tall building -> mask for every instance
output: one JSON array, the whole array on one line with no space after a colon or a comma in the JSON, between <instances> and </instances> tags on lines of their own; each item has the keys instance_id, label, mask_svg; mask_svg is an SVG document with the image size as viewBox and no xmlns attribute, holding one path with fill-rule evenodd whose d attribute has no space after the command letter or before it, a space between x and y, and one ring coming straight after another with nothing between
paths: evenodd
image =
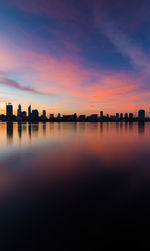
<instances>
[{"instance_id":1,"label":"tall building","mask_svg":"<svg viewBox=\"0 0 150 251\"><path fill-rule=\"evenodd\" d=\"M74 120L77 120L77 114L75 112L73 116Z\"/></svg>"},{"instance_id":2,"label":"tall building","mask_svg":"<svg viewBox=\"0 0 150 251\"><path fill-rule=\"evenodd\" d=\"M140 121L144 121L145 119L145 110L139 110L138 113L138 118Z\"/></svg>"},{"instance_id":3,"label":"tall building","mask_svg":"<svg viewBox=\"0 0 150 251\"><path fill-rule=\"evenodd\" d=\"M118 121L119 117L119 113L116 113L116 118Z\"/></svg>"},{"instance_id":4,"label":"tall building","mask_svg":"<svg viewBox=\"0 0 150 251\"><path fill-rule=\"evenodd\" d=\"M109 114L106 115L108 121L109 118Z\"/></svg>"},{"instance_id":5,"label":"tall building","mask_svg":"<svg viewBox=\"0 0 150 251\"><path fill-rule=\"evenodd\" d=\"M125 113L125 120L128 120L128 113Z\"/></svg>"},{"instance_id":6,"label":"tall building","mask_svg":"<svg viewBox=\"0 0 150 251\"><path fill-rule=\"evenodd\" d=\"M120 120L123 120L123 113L120 113Z\"/></svg>"},{"instance_id":7,"label":"tall building","mask_svg":"<svg viewBox=\"0 0 150 251\"><path fill-rule=\"evenodd\" d=\"M11 103L7 103L9 104L6 104L6 112L7 118L11 118L13 115L13 107Z\"/></svg>"},{"instance_id":8,"label":"tall building","mask_svg":"<svg viewBox=\"0 0 150 251\"><path fill-rule=\"evenodd\" d=\"M21 111L21 105L19 103L17 113L18 118L19 116L20 118L22 114Z\"/></svg>"},{"instance_id":9,"label":"tall building","mask_svg":"<svg viewBox=\"0 0 150 251\"><path fill-rule=\"evenodd\" d=\"M31 109L31 104L28 108L28 117L31 117L32 114Z\"/></svg>"},{"instance_id":10,"label":"tall building","mask_svg":"<svg viewBox=\"0 0 150 251\"><path fill-rule=\"evenodd\" d=\"M103 111L100 111L100 117L102 120L103 116Z\"/></svg>"},{"instance_id":11,"label":"tall building","mask_svg":"<svg viewBox=\"0 0 150 251\"><path fill-rule=\"evenodd\" d=\"M54 119L54 114L50 114L50 119Z\"/></svg>"},{"instance_id":12,"label":"tall building","mask_svg":"<svg viewBox=\"0 0 150 251\"><path fill-rule=\"evenodd\" d=\"M129 113L129 119L130 121L133 120L133 113Z\"/></svg>"},{"instance_id":13,"label":"tall building","mask_svg":"<svg viewBox=\"0 0 150 251\"><path fill-rule=\"evenodd\" d=\"M42 112L42 116L45 120L46 118L46 110L43 110Z\"/></svg>"},{"instance_id":14,"label":"tall building","mask_svg":"<svg viewBox=\"0 0 150 251\"><path fill-rule=\"evenodd\" d=\"M62 118L61 117L60 113L58 113L57 118L58 119Z\"/></svg>"},{"instance_id":15,"label":"tall building","mask_svg":"<svg viewBox=\"0 0 150 251\"><path fill-rule=\"evenodd\" d=\"M36 110L32 110L32 118L34 119L38 119L39 118L39 114L38 110L34 109Z\"/></svg>"},{"instance_id":16,"label":"tall building","mask_svg":"<svg viewBox=\"0 0 150 251\"><path fill-rule=\"evenodd\" d=\"M27 115L25 110L24 112L23 110L22 115L23 119L26 119L26 115Z\"/></svg>"}]
</instances>

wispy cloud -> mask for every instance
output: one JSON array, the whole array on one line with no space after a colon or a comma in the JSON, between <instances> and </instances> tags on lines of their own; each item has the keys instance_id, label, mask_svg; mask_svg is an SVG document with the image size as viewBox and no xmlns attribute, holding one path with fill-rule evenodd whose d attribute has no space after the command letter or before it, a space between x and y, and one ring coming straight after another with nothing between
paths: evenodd
<instances>
[{"instance_id":1,"label":"wispy cloud","mask_svg":"<svg viewBox=\"0 0 150 251\"><path fill-rule=\"evenodd\" d=\"M111 20L104 18L99 18L98 14L96 14L96 23L100 30L100 32L104 32L103 33L115 47L118 52L129 59L131 64L135 67L139 67L141 71L147 72L147 74L150 70L150 55L148 55L139 47L135 41L126 34L121 31L113 20Z\"/></svg>"},{"instance_id":2,"label":"wispy cloud","mask_svg":"<svg viewBox=\"0 0 150 251\"><path fill-rule=\"evenodd\" d=\"M0 69L6 72L6 75L0 74L0 83L10 86L17 89L35 94L48 94L55 93L58 97L54 105L61 103L61 105L66 105L61 107L62 110L68 112L82 109L82 112L88 113L88 109L87 104L95 112L101 107L106 110L114 110L126 111L127 107L129 112L130 111L141 105L145 108L147 105L147 101L145 101L145 94L147 91L147 98L150 97L150 92L148 88L144 88L146 83L141 75L136 76L135 72L119 71L105 71L100 66L98 70L91 67L87 68L80 61L76 62L67 57L57 57L50 54L38 53L28 50L20 50L14 47L11 51L15 64L10 63L8 49L5 52L5 47L3 47L1 42L1 46L0 48L3 53L7 55L7 60L5 60L5 66L1 60L0 63ZM23 83L31 83L30 87L17 81L18 77L23 80ZM42 99L45 103L45 97L40 96L42 97L38 98L37 104ZM52 107L52 104L49 98L47 103ZM25 60L20 61L21 57ZM17 55L13 52L17 51ZM7 48L10 48L9 43Z\"/></svg>"},{"instance_id":3,"label":"wispy cloud","mask_svg":"<svg viewBox=\"0 0 150 251\"><path fill-rule=\"evenodd\" d=\"M48 93L45 93L41 92L33 88L26 86L23 85L13 80L9 79L5 77L0 77L0 84L7 85L20 90L23 91L31 92L32 93L42 95L53 95ZM3 73L2 73L3 76L5 74ZM1 75L1 71L0 74Z\"/></svg>"}]
</instances>

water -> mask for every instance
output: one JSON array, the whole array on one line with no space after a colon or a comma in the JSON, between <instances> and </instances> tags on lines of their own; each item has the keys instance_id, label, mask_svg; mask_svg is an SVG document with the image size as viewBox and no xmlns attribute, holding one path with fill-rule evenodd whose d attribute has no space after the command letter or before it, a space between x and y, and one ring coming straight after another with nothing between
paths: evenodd
<instances>
[{"instance_id":1,"label":"water","mask_svg":"<svg viewBox=\"0 0 150 251\"><path fill-rule=\"evenodd\" d=\"M13 247L23 250L33 250L41 244L46 244L54 250L62 247L62 242L70 242L75 245L81 240L91 240L97 247L110 244L116 240L126 242L130 240L138 240L138 246L141 239L142 247L146 244L146 239L149 234L150 219L149 215L150 209L150 122L141 124L135 123L41 123L34 124L24 123L6 123L0 122L0 140L1 144L0 153L0 221L1 227L0 240L2 250L13 250Z\"/></svg>"}]
</instances>

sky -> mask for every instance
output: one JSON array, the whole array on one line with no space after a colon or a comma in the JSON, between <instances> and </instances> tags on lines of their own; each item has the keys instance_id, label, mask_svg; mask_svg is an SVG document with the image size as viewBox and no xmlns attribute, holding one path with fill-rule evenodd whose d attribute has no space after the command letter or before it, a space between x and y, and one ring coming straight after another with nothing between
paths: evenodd
<instances>
[{"instance_id":1,"label":"sky","mask_svg":"<svg viewBox=\"0 0 150 251\"><path fill-rule=\"evenodd\" d=\"M70 114L76 112L78 114L87 114L98 113L102 109L104 113L129 112L137 113L138 109L145 109L148 115L150 115L150 10L150 0L108 0L40 0L0 0L0 113L5 113L5 102L12 102L14 107L15 112L18 104L21 103L25 111L30 103L34 109L38 108L41 112L44 108L49 113L53 113Z\"/></svg>"}]
</instances>

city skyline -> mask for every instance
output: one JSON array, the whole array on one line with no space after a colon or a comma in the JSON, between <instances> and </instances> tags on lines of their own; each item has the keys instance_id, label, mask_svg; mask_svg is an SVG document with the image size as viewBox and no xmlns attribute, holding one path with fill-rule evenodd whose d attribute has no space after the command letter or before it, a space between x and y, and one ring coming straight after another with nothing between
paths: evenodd
<instances>
[{"instance_id":1,"label":"city skyline","mask_svg":"<svg viewBox=\"0 0 150 251\"><path fill-rule=\"evenodd\" d=\"M79 4L72 0L57 1L47 0L25 0L1 0L0 6L1 8L0 16L1 20L0 29L0 110L5 111L5 107L4 103L11 101L14 105L16 111L17 109L17 104L22 103L26 108L31 104L36 109L43 110L43 109L56 114L61 110L63 114L69 114L75 111L80 114L85 114L98 113L99 110L103 110L107 113L124 112L128 111L135 113L142 107L150 117L149 106L150 94L149 81L150 77L149 72L150 61L149 40L149 11L150 3L146 1L143 3L138 0L128 1L119 0L113 1L81 0Z\"/></svg>"},{"instance_id":2,"label":"city skyline","mask_svg":"<svg viewBox=\"0 0 150 251\"><path fill-rule=\"evenodd\" d=\"M22 104L20 101L20 104L23 108L24 111L28 112L28 107L31 105L33 109L37 109L39 111L39 115L42 115L43 110L46 110L47 114L53 113L55 116L59 113L66 115L70 113L68 111L64 112L61 109L57 111L56 110L55 108L48 108L45 106L41 106L37 104L36 105L32 105L32 102L27 104ZM126 112L130 113L130 112L134 114L134 116L138 116L138 111L141 109L144 109L148 118L149 116L150 118L150 113L149 109L145 109L143 108L145 107L139 107L139 109L133 110L126 111L128 110L123 111L118 109L112 111L112 112L108 110L103 110L103 111L105 114L110 113L113 115L115 115L117 113L121 113L125 114ZM4 108L0 108L0 114L2 114L6 115L6 104L10 103L12 104L14 108L13 110L15 115L17 116L18 105L17 103L9 102L10 101L3 103L1 101L0 105ZM92 114L92 110L91 112L90 109L85 113L86 116L90 116L88 115ZM97 109L94 113L96 113L98 114L101 109ZM71 114L75 112L75 110L76 109L70 111ZM81 115L83 114L82 110L81 113L79 110L78 114Z\"/></svg>"},{"instance_id":3,"label":"city skyline","mask_svg":"<svg viewBox=\"0 0 150 251\"><path fill-rule=\"evenodd\" d=\"M54 113L47 114L46 110L42 110L42 114L40 114L38 109L32 109L31 105L28 106L28 111L23 110L21 104L18 105L17 114L16 116L14 113L13 104L9 102L10 103L6 103L6 115L2 114L0 114L0 120L3 121L43 121L64 122L68 121L81 122L94 122L98 121L103 122L112 122L114 121L119 122L128 121L132 122L137 121L150 121L150 117L148 117L144 109L139 109L137 117L135 113L128 112L124 113L120 113L116 112L115 114L111 114L109 113L105 114L104 111L99 111L99 115L98 113L88 115L84 114L79 114L79 116L76 112L72 114L68 114L66 115L59 112L56 117Z\"/></svg>"}]
</instances>

